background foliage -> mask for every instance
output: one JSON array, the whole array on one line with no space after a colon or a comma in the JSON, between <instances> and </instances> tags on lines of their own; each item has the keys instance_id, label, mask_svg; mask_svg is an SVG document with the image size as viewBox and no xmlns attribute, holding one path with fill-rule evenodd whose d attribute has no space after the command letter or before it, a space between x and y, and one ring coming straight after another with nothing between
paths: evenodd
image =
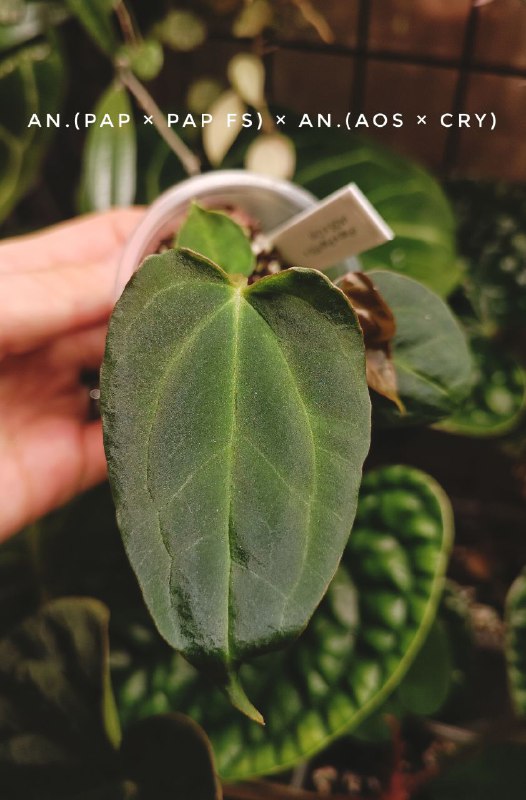
<instances>
[{"instance_id":1,"label":"background foliage","mask_svg":"<svg viewBox=\"0 0 526 800\"><path fill-rule=\"evenodd\" d=\"M84 211L153 200L165 188L201 166L257 166L264 158L321 198L354 179L394 229L397 239L362 256L362 269L375 271L393 309L412 290L417 304L435 304L437 319L455 315L469 339L477 364L469 397L458 406L454 382L468 382L468 356L462 344L440 340L440 323L418 334L429 350L414 355L405 336L394 342L394 362L417 379L403 399L417 428L401 428L396 409L375 396L376 431L360 500L357 524L335 582L304 634L291 649L246 668L246 680L260 696L270 723L266 732L248 725L161 640L151 623L122 550L107 486L96 490L0 547L1 605L2 738L10 746L0 756L0 778L7 797L162 798L175 791L202 799L220 796L207 739L194 722L173 713L182 711L201 724L211 738L223 781L271 773L310 761L302 782L310 789L384 798L524 797L524 576L517 576L526 560L523 539L526 436L524 418L525 189L521 186L455 181L443 187L423 169L359 136L307 130L277 134L269 111L265 51L279 32L299 18L327 43L332 38L320 4L279 0L204 0L198 3L147 3L6 0L0 8L0 221L5 235L23 232ZM184 107L197 115L215 108L260 111L266 122L260 137L241 131L223 140L213 128L204 139L189 128L181 141L163 127L162 113L181 74L173 68L211 37L237 38L243 60L232 60L225 75L193 76L184 81ZM86 132L26 126L32 114L61 113L67 118L78 108L98 114L129 113L134 122L122 130L93 127ZM272 796L274 787L223 787L231 797ZM142 125L143 109L157 117L158 129ZM451 501L457 521L457 546L452 550ZM451 582L442 593L447 555ZM428 473L438 478L451 497L450 502ZM440 429L422 430L422 422L437 422Z\"/></svg>"}]
</instances>

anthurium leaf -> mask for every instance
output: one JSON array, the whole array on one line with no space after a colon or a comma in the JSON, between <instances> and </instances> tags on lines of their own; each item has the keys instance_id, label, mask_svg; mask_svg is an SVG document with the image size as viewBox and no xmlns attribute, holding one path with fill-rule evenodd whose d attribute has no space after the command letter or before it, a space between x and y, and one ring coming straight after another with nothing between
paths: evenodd
<instances>
[{"instance_id":1,"label":"anthurium leaf","mask_svg":"<svg viewBox=\"0 0 526 800\"><path fill-rule=\"evenodd\" d=\"M511 697L516 713L522 717L526 716L526 570L515 581L510 589L506 602L506 654L509 684Z\"/></svg>"},{"instance_id":2,"label":"anthurium leaf","mask_svg":"<svg viewBox=\"0 0 526 800\"><path fill-rule=\"evenodd\" d=\"M63 797L68 799L77 791L97 787L112 776L114 755L120 739L120 732L110 685L107 636L108 612L98 601L83 599L54 600L11 632L0 644L0 784L3 796L11 800L56 800Z\"/></svg>"},{"instance_id":3,"label":"anthurium leaf","mask_svg":"<svg viewBox=\"0 0 526 800\"><path fill-rule=\"evenodd\" d=\"M209 259L228 273L249 276L255 268L255 257L248 237L241 226L225 213L202 208L197 203L193 203L187 217L177 235L177 246L192 250Z\"/></svg>"},{"instance_id":4,"label":"anthurium leaf","mask_svg":"<svg viewBox=\"0 0 526 800\"><path fill-rule=\"evenodd\" d=\"M302 637L284 652L267 655L241 669L242 680L267 721L264 729L229 711L227 701L178 656L161 656L120 675L117 691L119 710L125 720L157 712L178 708L199 721L210 736L221 775L231 781L285 769L322 749L331 740L355 728L384 702L403 677L423 643L433 621L441 593L452 537L452 514L446 497L432 479L414 468L388 467L367 473L362 484L356 522L337 575L321 605Z\"/></svg>"},{"instance_id":5,"label":"anthurium leaf","mask_svg":"<svg viewBox=\"0 0 526 800\"><path fill-rule=\"evenodd\" d=\"M379 418L393 424L433 421L451 414L469 392L473 377L472 359L465 335L456 319L445 303L433 292L421 284L404 276L384 271L374 271L368 274L395 315L396 333L392 343L392 357L397 377L398 391L406 412L402 414L391 404L379 407Z\"/></svg>"},{"instance_id":6,"label":"anthurium leaf","mask_svg":"<svg viewBox=\"0 0 526 800\"><path fill-rule=\"evenodd\" d=\"M115 0L91 0L87 2L83 0L65 0L66 6L78 19L95 44L107 55L113 57L119 45L112 19L112 13Z\"/></svg>"},{"instance_id":7,"label":"anthurium leaf","mask_svg":"<svg viewBox=\"0 0 526 800\"><path fill-rule=\"evenodd\" d=\"M134 202L136 187L136 168L137 150L135 126L131 104L127 90L119 85L112 85L103 94L94 110L98 122L89 128L83 155L83 164L80 191L80 210L84 212L107 209L114 206L128 206ZM119 119L124 121L119 126ZM107 124L101 125L106 120Z\"/></svg>"},{"instance_id":8,"label":"anthurium leaf","mask_svg":"<svg viewBox=\"0 0 526 800\"><path fill-rule=\"evenodd\" d=\"M394 231L395 240L360 255L360 260L364 269L390 269L419 280L441 295L446 297L459 282L460 274L455 245L455 222L449 202L438 183L423 169L406 159L392 153L372 141L353 134L304 128L294 137L297 148L297 167L295 180L319 197L325 197L351 181L356 183Z\"/></svg>"},{"instance_id":9,"label":"anthurium leaf","mask_svg":"<svg viewBox=\"0 0 526 800\"><path fill-rule=\"evenodd\" d=\"M468 396L458 409L450 417L439 424L440 428L449 432L467 436L481 437L502 435L513 429L522 415L526 402L526 374L523 368L503 346L479 334L471 336L470 341L475 366L473 386Z\"/></svg>"},{"instance_id":10,"label":"anthurium leaf","mask_svg":"<svg viewBox=\"0 0 526 800\"><path fill-rule=\"evenodd\" d=\"M257 718L234 677L240 663L262 651L282 647L301 632L326 590L341 558L354 518L363 462L369 446L370 406L366 384L363 341L358 322L344 296L320 272L298 269L284 271L246 287L233 285L224 271L190 251L172 250L146 259L118 301L110 325L100 384L106 453L118 519L127 551L154 620L165 640L226 687L234 703Z\"/></svg>"},{"instance_id":11,"label":"anthurium leaf","mask_svg":"<svg viewBox=\"0 0 526 800\"><path fill-rule=\"evenodd\" d=\"M60 107L63 89L64 69L60 52L50 41L45 40L19 49L0 60L0 222L8 215L16 204L31 186L37 176L39 167L53 133L53 127L46 127L46 114L56 114Z\"/></svg>"},{"instance_id":12,"label":"anthurium leaf","mask_svg":"<svg viewBox=\"0 0 526 800\"><path fill-rule=\"evenodd\" d=\"M125 732L121 750L124 770L140 788L141 796L148 800L171 800L187 798L194 800L220 800L222 793L215 771L212 749L208 738L198 724L182 714L173 713L151 717L136 723Z\"/></svg>"}]
</instances>

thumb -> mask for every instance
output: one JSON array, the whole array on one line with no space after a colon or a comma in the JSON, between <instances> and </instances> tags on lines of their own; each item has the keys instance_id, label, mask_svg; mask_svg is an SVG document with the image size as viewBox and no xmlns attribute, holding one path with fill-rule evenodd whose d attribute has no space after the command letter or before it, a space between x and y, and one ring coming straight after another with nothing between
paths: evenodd
<instances>
[{"instance_id":1,"label":"thumb","mask_svg":"<svg viewBox=\"0 0 526 800\"><path fill-rule=\"evenodd\" d=\"M37 348L66 333L99 324L107 320L112 310L114 295L115 268L108 261L92 264L69 266L48 270L0 275L0 359L11 354L20 354Z\"/></svg>"}]
</instances>

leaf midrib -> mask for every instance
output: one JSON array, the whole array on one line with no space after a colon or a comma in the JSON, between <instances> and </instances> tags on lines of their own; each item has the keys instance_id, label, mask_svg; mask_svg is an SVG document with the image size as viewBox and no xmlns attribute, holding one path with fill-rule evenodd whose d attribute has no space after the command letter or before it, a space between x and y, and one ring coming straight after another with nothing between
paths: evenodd
<instances>
[{"instance_id":1,"label":"leaf midrib","mask_svg":"<svg viewBox=\"0 0 526 800\"><path fill-rule=\"evenodd\" d=\"M256 313L258 317L270 330L274 338L276 349L279 353L286 368L289 374L301 408L302 408L310 435L312 447L313 471L312 498L317 497L317 485L318 481L316 452L317 448L316 441L312 427L309 410L306 405L297 383L296 377L280 345L279 340L268 321L249 303L249 307ZM301 568L298 574L298 578L294 585L291 589L281 617L279 628L283 631L283 623L292 598L300 584L311 541L311 531L313 499L308 505L308 517L306 523L306 537L307 545L304 550Z\"/></svg>"},{"instance_id":2,"label":"leaf midrib","mask_svg":"<svg viewBox=\"0 0 526 800\"><path fill-rule=\"evenodd\" d=\"M235 662L235 645L231 623L231 616L233 592L233 570L235 546L232 511L234 465L235 461L237 421L237 397L239 370L239 353L241 309L245 303L271 332L276 349L291 378L291 383L303 411L312 444L313 474L312 497L314 498L317 490L316 443L309 412L302 396L295 376L272 327L262 314L253 306L245 295L246 288L226 286L233 290L234 295L224 302L208 317L196 326L177 352L167 363L155 400L147 439L146 468L146 488L156 516L160 538L171 564L175 560L170 551L169 539L161 521L161 512L165 505L159 506L152 489L151 464L152 435L162 398L169 378L177 364L195 341L220 314L230 306L234 306L232 330L233 336L232 359L231 426L229 442L223 449L229 452L229 499L228 526L227 530L228 546L228 588L226 600L226 659L228 664ZM288 597L288 602L284 605L280 627L283 626L284 619L291 600L301 580L304 565L307 559L311 537L312 513L312 501L308 505L308 518L306 524L306 545L303 555L303 563L298 573L298 578ZM148 304L149 307L158 295L181 289L177 284L157 293ZM172 608L172 596L169 588L169 603ZM188 482L188 476L183 483Z\"/></svg>"},{"instance_id":3,"label":"leaf midrib","mask_svg":"<svg viewBox=\"0 0 526 800\"><path fill-rule=\"evenodd\" d=\"M241 316L241 307L243 300L241 287L236 290L232 301L234 305L232 363L233 363L231 413L232 418L230 443L228 449L230 453L229 464L229 503L227 537L228 541L228 588L226 600L226 635L227 651L226 655L227 663L231 664L233 651L232 630L230 620L232 607L233 583L233 554L234 550L232 508L235 439L237 427L237 387L239 371L238 366L240 320Z\"/></svg>"}]
</instances>

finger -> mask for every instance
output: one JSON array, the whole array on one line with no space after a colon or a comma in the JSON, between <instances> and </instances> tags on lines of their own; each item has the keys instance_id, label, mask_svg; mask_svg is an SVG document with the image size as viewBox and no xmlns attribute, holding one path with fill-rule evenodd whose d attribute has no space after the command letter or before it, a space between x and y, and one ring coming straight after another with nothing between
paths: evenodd
<instances>
[{"instance_id":1,"label":"finger","mask_svg":"<svg viewBox=\"0 0 526 800\"><path fill-rule=\"evenodd\" d=\"M0 273L10 272L31 271L118 258L119 252L144 215L144 211L141 207L112 209L106 212L92 214L68 221L36 233L4 240L0 246Z\"/></svg>"},{"instance_id":2,"label":"finger","mask_svg":"<svg viewBox=\"0 0 526 800\"><path fill-rule=\"evenodd\" d=\"M0 275L0 359L10 354L18 355L44 345L58 337L75 331L100 325L108 319L113 305L115 277L115 270L101 263L91 265L64 267L58 269L7 275Z\"/></svg>"},{"instance_id":3,"label":"finger","mask_svg":"<svg viewBox=\"0 0 526 800\"><path fill-rule=\"evenodd\" d=\"M98 369L101 365L104 354L107 331L107 325L103 324L92 328L69 334L52 345L47 362L49 370L76 368L80 370Z\"/></svg>"},{"instance_id":4,"label":"finger","mask_svg":"<svg viewBox=\"0 0 526 800\"><path fill-rule=\"evenodd\" d=\"M105 479L107 472L102 440L102 432L100 420L80 426L72 421L69 429L65 430L63 424L54 420L50 421L32 433L31 437L18 442L17 458L0 464L0 478L6 491L0 515L0 541L51 511L66 503L79 493L88 489ZM46 465L44 472L41 464Z\"/></svg>"},{"instance_id":5,"label":"finger","mask_svg":"<svg viewBox=\"0 0 526 800\"><path fill-rule=\"evenodd\" d=\"M85 467L80 476L80 491L85 491L99 483L107 477L107 463L103 445L102 424L100 420L88 423L84 426L82 434L83 459Z\"/></svg>"}]
</instances>

